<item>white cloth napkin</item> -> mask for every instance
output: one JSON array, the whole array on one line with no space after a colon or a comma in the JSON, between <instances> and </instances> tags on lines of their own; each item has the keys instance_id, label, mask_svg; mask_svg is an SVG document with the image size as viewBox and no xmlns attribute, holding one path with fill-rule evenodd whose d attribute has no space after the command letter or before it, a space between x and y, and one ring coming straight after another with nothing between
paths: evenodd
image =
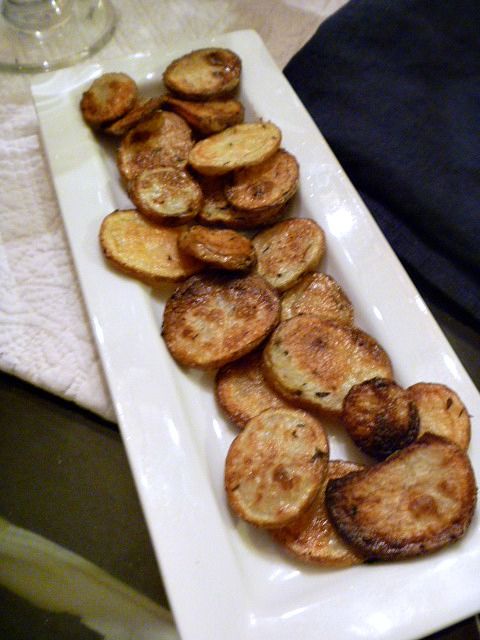
<instances>
[{"instance_id":1,"label":"white cloth napkin","mask_svg":"<svg viewBox=\"0 0 480 640\"><path fill-rule=\"evenodd\" d=\"M89 325L64 232L62 220L41 146L36 117L30 94L28 77L10 74L0 74L0 365L1 369L88 409L110 420L115 420L115 415ZM120 19L114 38L91 62L117 57L140 51L166 50L181 39L187 42L238 29L252 28L258 31L281 68L313 33L323 19L344 4L346 0L197 0L193 3L189 0L123 0L117 3Z\"/></svg>"}]
</instances>

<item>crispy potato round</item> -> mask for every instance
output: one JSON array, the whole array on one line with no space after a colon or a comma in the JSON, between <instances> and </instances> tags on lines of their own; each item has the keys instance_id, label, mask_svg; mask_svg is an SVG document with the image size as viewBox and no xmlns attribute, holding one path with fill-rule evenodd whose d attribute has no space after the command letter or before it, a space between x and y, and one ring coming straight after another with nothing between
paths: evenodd
<instances>
[{"instance_id":1,"label":"crispy potato round","mask_svg":"<svg viewBox=\"0 0 480 640\"><path fill-rule=\"evenodd\" d=\"M164 100L164 108L169 108L179 115L196 131L203 136L207 136L218 133L227 128L243 122L244 116L244 106L237 100L232 99L226 100L212 100L208 102L191 102L175 98L171 96L166 96Z\"/></svg>"},{"instance_id":2,"label":"crispy potato round","mask_svg":"<svg viewBox=\"0 0 480 640\"><path fill-rule=\"evenodd\" d=\"M206 369L215 368L237 359L256 348L279 322L279 297L262 278L252 275L235 278L224 276L194 276L178 287L166 305L163 322L162 334L174 359L182 365Z\"/></svg>"},{"instance_id":3,"label":"crispy potato round","mask_svg":"<svg viewBox=\"0 0 480 640\"><path fill-rule=\"evenodd\" d=\"M262 357L261 351L255 351L234 362L224 366L217 373L215 381L215 395L218 403L229 420L239 428L243 429L249 420L268 409L281 408L291 408L291 406L267 384L263 375L261 363Z\"/></svg>"},{"instance_id":4,"label":"crispy potato round","mask_svg":"<svg viewBox=\"0 0 480 640\"><path fill-rule=\"evenodd\" d=\"M181 280L203 269L203 264L190 256L181 253L178 248L178 237L183 229L162 227L152 223L135 210L118 210L108 215L103 221L100 230L100 243L105 257L112 266L133 277L154 287L166 281L176 281Z\"/></svg>"},{"instance_id":5,"label":"crispy potato round","mask_svg":"<svg viewBox=\"0 0 480 640\"><path fill-rule=\"evenodd\" d=\"M240 124L230 127L219 133L200 141L194 146L189 155L189 164L202 175L221 175L238 168L250 166L263 161L275 153L281 143L281 133L277 126L270 122L257 122Z\"/></svg>"},{"instance_id":6,"label":"crispy potato round","mask_svg":"<svg viewBox=\"0 0 480 640\"><path fill-rule=\"evenodd\" d=\"M328 516L325 504L325 483L312 504L305 513L285 527L273 530L271 536L295 557L307 563L332 567L343 567L361 564L364 560L363 556L348 546L337 533ZM351 473L362 470L363 466L350 462L337 460L328 462L327 480L337 479Z\"/></svg>"},{"instance_id":7,"label":"crispy potato round","mask_svg":"<svg viewBox=\"0 0 480 640\"><path fill-rule=\"evenodd\" d=\"M261 232L252 239L257 255L257 272L279 291L285 291L294 285L306 273L314 270L319 264L325 253L325 234L315 221L307 219L290 219L278 223L272 227Z\"/></svg>"},{"instance_id":8,"label":"crispy potato round","mask_svg":"<svg viewBox=\"0 0 480 640\"><path fill-rule=\"evenodd\" d=\"M198 100L206 100L226 95L232 92L238 85L241 73L241 60L235 53L227 49L211 47L193 51L175 60L169 64L164 73L163 80L166 87L174 93L187 99Z\"/></svg>"},{"instance_id":9,"label":"crispy potato round","mask_svg":"<svg viewBox=\"0 0 480 640\"><path fill-rule=\"evenodd\" d=\"M137 174L130 184L129 195L136 206L141 213L159 223L170 225L177 225L185 223L194 219L200 209L202 201L202 192L200 187L190 175L184 171L171 167L160 167L153 169L147 169Z\"/></svg>"},{"instance_id":10,"label":"crispy potato round","mask_svg":"<svg viewBox=\"0 0 480 640\"><path fill-rule=\"evenodd\" d=\"M120 118L129 110L133 107L137 98L138 91L135 81L125 73L105 73L94 81L87 91L83 93L80 104L80 108L84 119L90 126L97 127Z\"/></svg>"},{"instance_id":11,"label":"crispy potato round","mask_svg":"<svg viewBox=\"0 0 480 640\"><path fill-rule=\"evenodd\" d=\"M328 443L326 435L320 422L305 412L293 409L275 409L265 411L252 419L234 440L228 452L225 468L225 486L230 507L241 518L259 527L270 528L283 526L295 519L308 508L324 483L328 462Z\"/></svg>"},{"instance_id":12,"label":"crispy potato round","mask_svg":"<svg viewBox=\"0 0 480 640\"><path fill-rule=\"evenodd\" d=\"M163 99L160 97L158 98L140 98L136 103L126 114L106 127L102 129L106 134L117 136L123 136L132 128L152 114L160 108Z\"/></svg>"},{"instance_id":13,"label":"crispy potato round","mask_svg":"<svg viewBox=\"0 0 480 640\"><path fill-rule=\"evenodd\" d=\"M378 460L382 460L397 450L405 447L415 440L418 435L420 422L417 408L407 391L403 389L393 381L377 377L355 385L350 390L344 400L341 419L348 433L357 446L365 453Z\"/></svg>"},{"instance_id":14,"label":"crispy potato round","mask_svg":"<svg viewBox=\"0 0 480 640\"><path fill-rule=\"evenodd\" d=\"M230 230L209 229L200 225L194 225L183 232L179 238L179 245L180 249L211 266L232 271L244 271L250 269L256 260L256 256L251 241L237 232Z\"/></svg>"},{"instance_id":15,"label":"crispy potato round","mask_svg":"<svg viewBox=\"0 0 480 640\"><path fill-rule=\"evenodd\" d=\"M324 319L351 325L354 319L354 311L353 306L340 285L330 276L324 273L310 273L305 276L282 296L281 305L281 319L286 320L301 314L314 314Z\"/></svg>"},{"instance_id":16,"label":"crispy potato round","mask_svg":"<svg viewBox=\"0 0 480 640\"><path fill-rule=\"evenodd\" d=\"M471 431L470 416L465 406L457 394L445 385L433 383L417 383L406 389L410 397L416 405L420 419L420 435L429 432L452 440L461 448L466 450L469 446Z\"/></svg>"},{"instance_id":17,"label":"crispy potato round","mask_svg":"<svg viewBox=\"0 0 480 640\"><path fill-rule=\"evenodd\" d=\"M385 461L365 470L329 482L326 491L326 503L330 518L342 537L367 558L389 560L412 557L432 552L462 537L470 524L474 511L477 491L473 472L469 459L462 449L449 440L427 433L414 443L394 454Z\"/></svg>"},{"instance_id":18,"label":"crispy potato round","mask_svg":"<svg viewBox=\"0 0 480 640\"><path fill-rule=\"evenodd\" d=\"M130 130L122 140L118 152L118 168L123 178L127 183L134 178L137 174L146 169L169 166L179 169L184 169L187 163L189 153L193 146L193 141L190 128L184 120L174 113L158 111L151 116Z\"/></svg>"},{"instance_id":19,"label":"crispy potato round","mask_svg":"<svg viewBox=\"0 0 480 640\"><path fill-rule=\"evenodd\" d=\"M370 336L358 328L323 320L313 315L300 315L281 323L271 336L264 351L264 373L268 381L288 400L297 405L338 415L342 410L343 400L352 386L374 377L392 378L392 368L388 356L379 344Z\"/></svg>"},{"instance_id":20,"label":"crispy potato round","mask_svg":"<svg viewBox=\"0 0 480 640\"><path fill-rule=\"evenodd\" d=\"M275 154L259 164L234 171L233 184L226 189L225 194L228 200L236 209L245 210L250 212L261 211L268 208L284 205L296 193L299 183L299 168L295 157L283 149L279 149Z\"/></svg>"}]
</instances>

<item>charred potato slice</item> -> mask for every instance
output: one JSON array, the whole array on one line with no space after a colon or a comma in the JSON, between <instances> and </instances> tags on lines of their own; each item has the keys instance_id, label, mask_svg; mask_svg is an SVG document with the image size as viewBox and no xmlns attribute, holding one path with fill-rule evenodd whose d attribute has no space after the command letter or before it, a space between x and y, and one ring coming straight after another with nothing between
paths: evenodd
<instances>
[{"instance_id":1,"label":"charred potato slice","mask_svg":"<svg viewBox=\"0 0 480 640\"><path fill-rule=\"evenodd\" d=\"M232 443L227 456L225 468L225 486L229 503L232 509L239 517L256 526L268 528L283 526L296 518L308 508L323 485L328 463L328 443L326 435L320 422L302 411L291 409L274 409L265 411L252 419Z\"/></svg>"},{"instance_id":2,"label":"charred potato slice","mask_svg":"<svg viewBox=\"0 0 480 640\"><path fill-rule=\"evenodd\" d=\"M281 131L272 123L266 122L240 124L226 129L197 143L189 154L189 163L195 170L204 175L221 175L238 168L250 166L265 160L276 152L281 142Z\"/></svg>"},{"instance_id":3,"label":"charred potato slice","mask_svg":"<svg viewBox=\"0 0 480 640\"><path fill-rule=\"evenodd\" d=\"M244 116L244 106L237 100L214 100L207 102L191 102L175 98L171 96L167 96L164 100L164 107L169 108L178 114L196 131L204 136L207 136L218 133L227 128L243 122Z\"/></svg>"},{"instance_id":4,"label":"charred potato slice","mask_svg":"<svg viewBox=\"0 0 480 640\"><path fill-rule=\"evenodd\" d=\"M155 286L166 281L177 281L185 278L201 270L203 265L192 257L181 253L178 248L178 237L181 232L181 228L169 228L156 225L145 218L135 210L119 210L108 215L102 223L100 231L100 244L106 259L115 268L151 286Z\"/></svg>"},{"instance_id":5,"label":"charred potato slice","mask_svg":"<svg viewBox=\"0 0 480 640\"><path fill-rule=\"evenodd\" d=\"M187 99L196 100L208 100L232 93L239 83L241 72L241 60L234 52L223 48L206 48L190 52L169 64L164 73L163 80L166 87L173 93Z\"/></svg>"},{"instance_id":6,"label":"charred potato slice","mask_svg":"<svg viewBox=\"0 0 480 640\"><path fill-rule=\"evenodd\" d=\"M273 538L295 557L307 563L332 567L344 567L359 564L364 560L363 556L349 547L337 533L328 516L325 504L325 485L319 492L313 503L306 512L287 526L272 531ZM348 474L361 470L363 467L354 463L337 460L328 462L327 481L343 477Z\"/></svg>"},{"instance_id":7,"label":"charred potato slice","mask_svg":"<svg viewBox=\"0 0 480 640\"><path fill-rule=\"evenodd\" d=\"M313 220L305 219L290 219L279 223L255 236L253 242L257 255L257 272L279 291L284 291L293 286L306 273L314 270L319 264L325 253L325 235L322 229Z\"/></svg>"},{"instance_id":8,"label":"charred potato slice","mask_svg":"<svg viewBox=\"0 0 480 640\"><path fill-rule=\"evenodd\" d=\"M352 387L345 398L343 405L342 421L348 433L357 446L365 453L381 461L397 450L403 448L415 440L419 432L419 417L417 409L407 391L403 389L393 381L380 378L373 378Z\"/></svg>"},{"instance_id":9,"label":"charred potato slice","mask_svg":"<svg viewBox=\"0 0 480 640\"><path fill-rule=\"evenodd\" d=\"M261 363L262 355L260 351L255 351L239 360L223 367L217 372L215 383L215 395L218 403L229 420L239 428L243 429L249 420L268 409L292 407L267 384L263 375Z\"/></svg>"},{"instance_id":10,"label":"charred potato slice","mask_svg":"<svg viewBox=\"0 0 480 640\"><path fill-rule=\"evenodd\" d=\"M249 239L232 230L225 230L211 229L198 225L194 225L183 232L179 238L179 245L181 250L214 267L233 271L237 270L244 271L249 269L254 263L256 258L252 243Z\"/></svg>"},{"instance_id":11,"label":"charred potato slice","mask_svg":"<svg viewBox=\"0 0 480 640\"><path fill-rule=\"evenodd\" d=\"M122 117L103 129L104 132L110 135L119 136L123 136L132 128L159 109L162 103L162 98L143 98L138 100L136 104Z\"/></svg>"},{"instance_id":12,"label":"charred potato slice","mask_svg":"<svg viewBox=\"0 0 480 640\"><path fill-rule=\"evenodd\" d=\"M461 448L466 450L469 446L471 430L469 413L458 395L445 385L432 383L417 383L407 389L408 394L416 405L420 416L420 434L428 432L447 438L455 442Z\"/></svg>"},{"instance_id":13,"label":"charred potato slice","mask_svg":"<svg viewBox=\"0 0 480 640\"><path fill-rule=\"evenodd\" d=\"M118 168L123 178L127 183L143 170L168 166L183 170L187 163L189 152L193 146L193 142L190 128L184 120L174 113L158 111L129 131L122 140L118 153Z\"/></svg>"},{"instance_id":14,"label":"charred potato slice","mask_svg":"<svg viewBox=\"0 0 480 640\"><path fill-rule=\"evenodd\" d=\"M80 108L84 119L89 125L95 128L117 119L121 117L132 108L136 101L137 97L137 86L134 80L124 73L105 73L94 81L87 91L83 93L80 104Z\"/></svg>"},{"instance_id":15,"label":"charred potato slice","mask_svg":"<svg viewBox=\"0 0 480 640\"><path fill-rule=\"evenodd\" d=\"M281 323L271 336L264 351L264 372L268 382L288 400L297 405L326 412L337 415L341 414L344 398L353 385L375 377L392 378L392 370L389 358L380 345L370 336L358 328L323 320L313 315L300 315Z\"/></svg>"},{"instance_id":16,"label":"charred potato slice","mask_svg":"<svg viewBox=\"0 0 480 640\"><path fill-rule=\"evenodd\" d=\"M367 558L389 560L412 557L433 552L463 536L472 519L476 500L476 488L474 475L468 456L452 442L440 437L427 433L414 443L394 454L385 461L366 470L329 482L326 491L326 503L330 517L342 537Z\"/></svg>"},{"instance_id":17,"label":"charred potato slice","mask_svg":"<svg viewBox=\"0 0 480 640\"><path fill-rule=\"evenodd\" d=\"M266 160L254 166L234 171L233 184L226 189L226 196L231 205L238 209L252 212L261 211L267 208L284 205L297 192L299 181L299 168L296 159L290 153L280 148L276 153Z\"/></svg>"},{"instance_id":18,"label":"charred potato slice","mask_svg":"<svg viewBox=\"0 0 480 640\"><path fill-rule=\"evenodd\" d=\"M170 167L161 167L156 169L146 170L138 174L130 184L129 195L140 212L146 216L161 224L174 225L182 224L192 220L197 214L200 209L202 201L202 192L199 186L189 174L184 171Z\"/></svg>"},{"instance_id":19,"label":"charred potato slice","mask_svg":"<svg viewBox=\"0 0 480 640\"><path fill-rule=\"evenodd\" d=\"M283 295L281 302L281 319L286 320L301 314L314 314L324 319L351 325L354 319L354 310L352 304L339 284L329 275L322 273L311 273L306 275Z\"/></svg>"},{"instance_id":20,"label":"charred potato slice","mask_svg":"<svg viewBox=\"0 0 480 640\"><path fill-rule=\"evenodd\" d=\"M237 359L256 348L272 330L279 320L279 303L278 296L262 278L253 275L237 278L209 275L211 276L194 276L178 287L166 305L164 316L162 334L174 359L182 365L207 369L218 367Z\"/></svg>"}]
</instances>

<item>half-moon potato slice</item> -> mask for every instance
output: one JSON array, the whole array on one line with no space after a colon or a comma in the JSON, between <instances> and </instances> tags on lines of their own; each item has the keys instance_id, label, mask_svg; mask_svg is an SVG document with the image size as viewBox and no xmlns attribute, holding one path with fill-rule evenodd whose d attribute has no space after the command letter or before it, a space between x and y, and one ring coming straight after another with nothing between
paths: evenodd
<instances>
[{"instance_id":1,"label":"half-moon potato slice","mask_svg":"<svg viewBox=\"0 0 480 640\"><path fill-rule=\"evenodd\" d=\"M132 128L159 109L163 100L160 96L159 98L144 98L137 100L136 104L123 116L108 126L102 129L106 134L117 136L123 136Z\"/></svg>"},{"instance_id":2,"label":"half-moon potato slice","mask_svg":"<svg viewBox=\"0 0 480 640\"><path fill-rule=\"evenodd\" d=\"M182 100L169 96L165 96L163 103L164 107L170 108L179 115L196 131L204 136L207 136L218 133L227 128L243 122L244 116L244 106L237 100L232 99L226 100L213 100L206 102L194 102Z\"/></svg>"},{"instance_id":3,"label":"half-moon potato slice","mask_svg":"<svg viewBox=\"0 0 480 640\"><path fill-rule=\"evenodd\" d=\"M80 108L84 119L89 125L95 128L119 118L132 108L136 101L138 92L136 82L125 73L105 73L95 80L86 92L83 93L80 104Z\"/></svg>"},{"instance_id":4,"label":"half-moon potato slice","mask_svg":"<svg viewBox=\"0 0 480 640\"><path fill-rule=\"evenodd\" d=\"M210 229L197 224L183 232L179 238L179 245L181 250L189 254L213 267L234 271L246 271L254 264L256 258L252 243L248 238L232 230Z\"/></svg>"},{"instance_id":5,"label":"half-moon potato slice","mask_svg":"<svg viewBox=\"0 0 480 640\"><path fill-rule=\"evenodd\" d=\"M327 437L320 422L305 412L293 409L276 409L265 411L252 419L234 440L228 452L225 468L225 486L229 503L232 509L239 517L256 526L270 528L283 526L295 519L308 508L323 485L327 470L328 458L328 444Z\"/></svg>"}]
</instances>

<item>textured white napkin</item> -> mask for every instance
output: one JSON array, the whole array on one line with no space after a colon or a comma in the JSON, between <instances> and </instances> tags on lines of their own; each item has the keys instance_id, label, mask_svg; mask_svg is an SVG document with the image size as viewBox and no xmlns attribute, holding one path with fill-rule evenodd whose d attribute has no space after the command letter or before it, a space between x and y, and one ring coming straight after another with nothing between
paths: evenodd
<instances>
[{"instance_id":1,"label":"textured white napkin","mask_svg":"<svg viewBox=\"0 0 480 640\"><path fill-rule=\"evenodd\" d=\"M41 146L36 117L30 95L28 77L0 73L0 368L111 420L116 419L94 343L70 256L61 217ZM117 3L120 19L114 38L92 61L112 58L140 51L163 50L178 44L179 38L187 42L233 30L250 28L258 31L281 68L313 33L323 19L344 4L345 0L199 0L188 0L124 0Z\"/></svg>"}]
</instances>

